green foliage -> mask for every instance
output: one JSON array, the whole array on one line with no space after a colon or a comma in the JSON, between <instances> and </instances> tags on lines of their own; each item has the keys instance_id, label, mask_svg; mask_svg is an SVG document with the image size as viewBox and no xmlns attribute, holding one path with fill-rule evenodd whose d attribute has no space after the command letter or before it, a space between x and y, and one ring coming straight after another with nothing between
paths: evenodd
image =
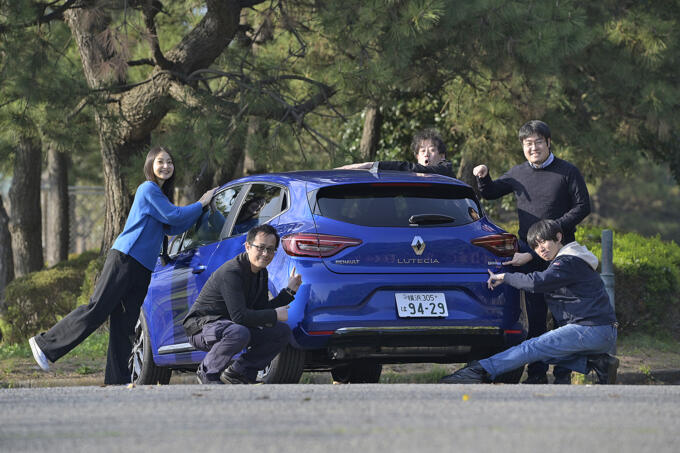
<instances>
[{"instance_id":1,"label":"green foliage","mask_svg":"<svg viewBox=\"0 0 680 453\"><path fill-rule=\"evenodd\" d=\"M10 6L1 1L0 27L8 26L0 41L0 140L0 172L11 173L13 151L20 137L32 137L45 148L49 146L74 154L85 149L94 149L91 116L79 114L88 108L75 108L89 94L82 76L83 72L68 26L62 21L28 27L17 26L17 24L34 22L38 14L35 4L17 0Z\"/></svg>"},{"instance_id":2,"label":"green foliage","mask_svg":"<svg viewBox=\"0 0 680 453\"><path fill-rule=\"evenodd\" d=\"M596 207L596 220L598 225L608 225L618 231L633 231L646 236L660 234L662 238L680 243L680 223L677 216L680 211L680 186L675 183L669 169L641 159L631 163L631 168L635 169L635 174L628 178L622 178L616 175L607 175L589 189Z\"/></svg>"},{"instance_id":3,"label":"green foliage","mask_svg":"<svg viewBox=\"0 0 680 453\"><path fill-rule=\"evenodd\" d=\"M652 335L646 333L634 332L619 337L617 341L617 349L625 354L629 353L638 355L646 353L649 351L657 351L667 353L678 353L680 350L680 341L673 338L672 334L666 332L656 333Z\"/></svg>"},{"instance_id":4,"label":"green foliage","mask_svg":"<svg viewBox=\"0 0 680 453\"><path fill-rule=\"evenodd\" d=\"M85 359L98 359L105 358L108 346L108 333L97 330L69 353L70 357L79 357ZM16 358L32 358L32 353L29 345L27 341L23 341L16 343L10 343L6 341L0 343L0 361Z\"/></svg>"},{"instance_id":5,"label":"green foliage","mask_svg":"<svg viewBox=\"0 0 680 453\"><path fill-rule=\"evenodd\" d=\"M646 237L639 234L614 231L613 258L615 278L615 307L621 335L649 335L658 339L673 337L680 340L680 262L680 247L675 241L664 241L658 236ZM600 259L602 250L601 243L602 228L588 225L578 225L575 240L584 245ZM518 226L516 221L500 224L504 229L516 235Z\"/></svg>"},{"instance_id":6,"label":"green foliage","mask_svg":"<svg viewBox=\"0 0 680 453\"><path fill-rule=\"evenodd\" d=\"M23 342L31 336L50 327L61 317L69 313L76 305L76 301L83 282L83 272L91 261L97 255L93 252L87 252L74 258L58 264L51 268L29 274L13 281L5 289L5 303L1 312L3 340L9 343Z\"/></svg>"},{"instance_id":7,"label":"green foliage","mask_svg":"<svg viewBox=\"0 0 680 453\"><path fill-rule=\"evenodd\" d=\"M414 134L425 128L437 128L447 146L447 156L456 166L459 156L458 145L462 138L445 124L445 116L449 113L440 98L428 95L422 97L401 99L381 108L381 113L383 117L380 140L378 146L377 160L401 160L412 161L416 160L410 148L412 138ZM342 148L348 152L342 156L343 160L337 165L359 161L362 158L359 151L360 140L363 126L363 115L351 119L347 124L340 141Z\"/></svg>"},{"instance_id":8,"label":"green foliage","mask_svg":"<svg viewBox=\"0 0 680 453\"><path fill-rule=\"evenodd\" d=\"M615 233L613 256L615 275L615 303L617 315L622 331L637 330L657 335L667 332L673 332L676 336L680 329L680 246L673 241L662 241L658 235L654 237L644 237L635 233ZM587 246L596 256L601 256L601 229L594 227L578 227L576 235L578 241Z\"/></svg>"}]
</instances>

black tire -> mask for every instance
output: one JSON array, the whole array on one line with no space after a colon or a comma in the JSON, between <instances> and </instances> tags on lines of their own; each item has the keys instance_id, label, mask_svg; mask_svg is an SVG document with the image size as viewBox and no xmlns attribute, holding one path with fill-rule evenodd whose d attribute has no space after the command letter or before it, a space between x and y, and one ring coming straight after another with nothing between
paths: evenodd
<instances>
[{"instance_id":1,"label":"black tire","mask_svg":"<svg viewBox=\"0 0 680 453\"><path fill-rule=\"evenodd\" d=\"M335 367L330 371L334 381L342 383L378 383L379 381L382 370L382 365L371 360L357 360L346 364Z\"/></svg>"},{"instance_id":2,"label":"black tire","mask_svg":"<svg viewBox=\"0 0 680 453\"><path fill-rule=\"evenodd\" d=\"M278 354L272 361L269 366L259 372L257 377L257 381L269 384L293 384L298 383L304 370L305 360L305 351L287 345L285 349Z\"/></svg>"},{"instance_id":3,"label":"black tire","mask_svg":"<svg viewBox=\"0 0 680 453\"><path fill-rule=\"evenodd\" d=\"M153 359L150 340L148 326L142 309L136 325L134 341L131 355L129 359L128 366L132 376L132 381L134 384L147 385L153 385L158 384L167 385L170 381L172 370L164 367L157 367Z\"/></svg>"},{"instance_id":4,"label":"black tire","mask_svg":"<svg viewBox=\"0 0 680 453\"><path fill-rule=\"evenodd\" d=\"M524 366L516 369L505 373L498 376L494 381L496 383L519 384L519 383L524 372Z\"/></svg>"}]
</instances>

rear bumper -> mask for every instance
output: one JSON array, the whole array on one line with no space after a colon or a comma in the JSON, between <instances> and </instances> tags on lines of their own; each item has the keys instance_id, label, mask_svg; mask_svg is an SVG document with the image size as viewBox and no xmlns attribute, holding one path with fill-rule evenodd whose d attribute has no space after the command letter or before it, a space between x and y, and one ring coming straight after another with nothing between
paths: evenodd
<instances>
[{"instance_id":1,"label":"rear bumper","mask_svg":"<svg viewBox=\"0 0 680 453\"><path fill-rule=\"evenodd\" d=\"M307 369L326 369L348 361L366 359L370 359L380 363L449 362L462 362L486 357L514 345L518 344L526 338L525 329L506 330L493 326L476 326L390 327L353 327L341 328L326 337L327 343L325 348L308 351Z\"/></svg>"}]
</instances>

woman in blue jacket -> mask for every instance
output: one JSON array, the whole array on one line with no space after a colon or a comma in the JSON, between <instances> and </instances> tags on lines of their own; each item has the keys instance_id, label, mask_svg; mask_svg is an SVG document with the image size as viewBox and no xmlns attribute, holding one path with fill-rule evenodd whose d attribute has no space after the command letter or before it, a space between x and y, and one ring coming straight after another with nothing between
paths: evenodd
<instances>
[{"instance_id":1,"label":"woman in blue jacket","mask_svg":"<svg viewBox=\"0 0 680 453\"><path fill-rule=\"evenodd\" d=\"M109 317L110 321L109 342L105 374L105 384L128 384L132 377L127 365L132 348L132 338L141 307L147 291L152 271L160 252L164 236L178 234L189 228L197 219L214 194L215 188L208 191L196 202L182 208L171 203L175 176L173 159L167 150L159 146L150 150L146 158L144 169L146 181L137 188L134 200L123 231L117 238L109 252L89 304L78 307L47 331L29 339L33 355L39 366L45 371L49 371L49 362L55 362L82 342Z\"/></svg>"}]
</instances>

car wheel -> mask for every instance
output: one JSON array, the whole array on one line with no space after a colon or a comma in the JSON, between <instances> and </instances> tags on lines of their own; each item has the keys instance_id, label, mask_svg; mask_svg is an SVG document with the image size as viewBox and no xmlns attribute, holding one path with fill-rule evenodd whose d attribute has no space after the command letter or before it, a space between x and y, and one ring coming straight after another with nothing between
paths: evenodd
<instances>
[{"instance_id":1,"label":"car wheel","mask_svg":"<svg viewBox=\"0 0 680 453\"><path fill-rule=\"evenodd\" d=\"M498 383L517 384L519 383L524 372L524 366L516 369L502 374L497 377L494 382Z\"/></svg>"},{"instance_id":2,"label":"car wheel","mask_svg":"<svg viewBox=\"0 0 680 453\"><path fill-rule=\"evenodd\" d=\"M153 360L148 327L143 311L141 310L139 318L135 327L135 336L131 355L129 359L128 366L132 376L132 382L136 384L160 384L165 385L169 383L171 376L172 369L157 366Z\"/></svg>"},{"instance_id":3,"label":"car wheel","mask_svg":"<svg viewBox=\"0 0 680 453\"><path fill-rule=\"evenodd\" d=\"M379 381L382 369L382 365L371 360L358 360L335 367L330 371L334 381L342 383L378 383Z\"/></svg>"},{"instance_id":4,"label":"car wheel","mask_svg":"<svg viewBox=\"0 0 680 453\"><path fill-rule=\"evenodd\" d=\"M289 384L298 383L304 370L305 360L305 351L287 345L285 349L279 353L265 369L258 372L257 381L269 384Z\"/></svg>"}]
</instances>

